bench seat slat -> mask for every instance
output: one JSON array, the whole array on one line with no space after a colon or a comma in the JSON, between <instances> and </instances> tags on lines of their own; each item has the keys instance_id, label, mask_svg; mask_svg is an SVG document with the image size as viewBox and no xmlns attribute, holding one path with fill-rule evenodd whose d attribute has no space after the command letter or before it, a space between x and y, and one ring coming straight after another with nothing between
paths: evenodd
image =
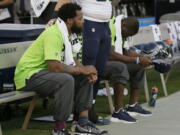
<instances>
[{"instance_id":1,"label":"bench seat slat","mask_svg":"<svg viewBox=\"0 0 180 135\"><path fill-rule=\"evenodd\" d=\"M14 92L10 92L3 94L0 95L0 104L9 102L17 100L26 98L31 97L36 95L36 93L35 92L31 92L19 91L12 91Z\"/></svg>"}]
</instances>

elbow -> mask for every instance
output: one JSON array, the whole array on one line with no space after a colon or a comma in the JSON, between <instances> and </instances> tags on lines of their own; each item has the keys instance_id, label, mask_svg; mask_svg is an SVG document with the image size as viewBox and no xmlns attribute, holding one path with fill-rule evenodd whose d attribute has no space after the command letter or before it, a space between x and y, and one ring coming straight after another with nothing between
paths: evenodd
<instances>
[{"instance_id":1,"label":"elbow","mask_svg":"<svg viewBox=\"0 0 180 135\"><path fill-rule=\"evenodd\" d=\"M113 60L113 56L111 54L108 58L108 60L112 61Z\"/></svg>"},{"instance_id":2,"label":"elbow","mask_svg":"<svg viewBox=\"0 0 180 135\"><path fill-rule=\"evenodd\" d=\"M108 60L115 60L116 56L114 53L114 51L111 51L109 55Z\"/></svg>"},{"instance_id":3,"label":"elbow","mask_svg":"<svg viewBox=\"0 0 180 135\"><path fill-rule=\"evenodd\" d=\"M54 69L51 71L57 73L60 72L60 70L56 68L57 69Z\"/></svg>"},{"instance_id":4,"label":"elbow","mask_svg":"<svg viewBox=\"0 0 180 135\"><path fill-rule=\"evenodd\" d=\"M49 67L49 71L52 72L57 72L55 73L59 72L60 72L60 71L59 67Z\"/></svg>"}]
</instances>

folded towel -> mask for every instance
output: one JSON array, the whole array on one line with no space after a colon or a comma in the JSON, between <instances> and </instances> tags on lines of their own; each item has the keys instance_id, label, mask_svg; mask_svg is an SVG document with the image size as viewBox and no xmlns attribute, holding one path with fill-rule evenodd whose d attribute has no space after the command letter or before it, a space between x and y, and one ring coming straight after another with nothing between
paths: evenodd
<instances>
[{"instance_id":1,"label":"folded towel","mask_svg":"<svg viewBox=\"0 0 180 135\"><path fill-rule=\"evenodd\" d=\"M115 48L115 52L122 54L123 54L123 48L128 49L129 49L129 41L131 40L126 41L125 40L123 44L122 34L121 31L122 33L121 22L122 24L122 19L126 18L125 17L124 15L120 15L118 16L117 16L115 21L116 35Z\"/></svg>"},{"instance_id":2,"label":"folded towel","mask_svg":"<svg viewBox=\"0 0 180 135\"><path fill-rule=\"evenodd\" d=\"M56 23L62 34L63 42L64 40L65 49L64 64L69 65L75 66L75 62L73 57L72 48L71 42L69 40L69 35L67 27L64 21L59 18L58 18L56 22Z\"/></svg>"}]
</instances>

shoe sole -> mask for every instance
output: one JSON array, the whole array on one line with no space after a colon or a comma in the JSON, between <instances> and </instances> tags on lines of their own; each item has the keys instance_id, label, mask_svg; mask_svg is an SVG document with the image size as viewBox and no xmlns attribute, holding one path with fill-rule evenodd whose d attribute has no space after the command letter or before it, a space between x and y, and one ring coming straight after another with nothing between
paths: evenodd
<instances>
[{"instance_id":1,"label":"shoe sole","mask_svg":"<svg viewBox=\"0 0 180 135\"><path fill-rule=\"evenodd\" d=\"M110 125L110 119L108 122L105 122L99 121L95 124L97 125Z\"/></svg>"},{"instance_id":2,"label":"shoe sole","mask_svg":"<svg viewBox=\"0 0 180 135\"><path fill-rule=\"evenodd\" d=\"M127 112L130 116L135 117L135 116L139 116L148 117L153 115L151 114L142 114L134 112Z\"/></svg>"},{"instance_id":3,"label":"shoe sole","mask_svg":"<svg viewBox=\"0 0 180 135\"><path fill-rule=\"evenodd\" d=\"M97 134L87 133L79 133L75 132L71 132L70 131L71 135L108 135L108 133L101 134Z\"/></svg>"},{"instance_id":4,"label":"shoe sole","mask_svg":"<svg viewBox=\"0 0 180 135\"><path fill-rule=\"evenodd\" d=\"M120 123L130 124L134 124L138 122L139 121L133 122L128 121L117 119L119 118L113 118L112 116L111 121L111 122Z\"/></svg>"}]
</instances>

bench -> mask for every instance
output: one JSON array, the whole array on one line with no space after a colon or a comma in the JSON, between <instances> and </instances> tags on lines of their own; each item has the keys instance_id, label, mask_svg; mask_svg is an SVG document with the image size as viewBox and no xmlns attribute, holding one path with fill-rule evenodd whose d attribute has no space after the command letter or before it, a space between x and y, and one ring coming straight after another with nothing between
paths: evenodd
<instances>
[{"instance_id":1,"label":"bench","mask_svg":"<svg viewBox=\"0 0 180 135\"><path fill-rule=\"evenodd\" d=\"M150 99L148 87L147 75L146 71L147 73L147 70L152 68L151 66L149 69L148 67L145 71L144 78L145 78L144 83L144 87L145 93L146 101L147 103ZM159 73L162 87L164 94L164 96L168 96L167 87L165 82L165 78L163 73Z\"/></svg>"},{"instance_id":2,"label":"bench","mask_svg":"<svg viewBox=\"0 0 180 135\"><path fill-rule=\"evenodd\" d=\"M111 94L110 89L109 83L108 80L104 80L103 83L105 84L107 96L109 105L109 108L112 115L114 111L114 106Z\"/></svg>"},{"instance_id":3,"label":"bench","mask_svg":"<svg viewBox=\"0 0 180 135\"><path fill-rule=\"evenodd\" d=\"M168 80L173 69L175 65L178 65L176 64L180 63L180 56L176 56L173 58L173 62L171 70L167 73L165 80L165 82L166 84Z\"/></svg>"},{"instance_id":4,"label":"bench","mask_svg":"<svg viewBox=\"0 0 180 135\"><path fill-rule=\"evenodd\" d=\"M8 43L10 42L1 43L0 46L0 50L8 50L8 52L0 53L0 62L1 60L0 67L0 71L6 69L12 68L15 67L21 57L24 52L32 42L34 39L30 38L32 37L27 38L26 36L26 39L30 39L27 41L19 41L20 39L18 38L18 42L16 41L12 42ZM9 92L2 94L0 94L0 104L4 104L18 100L24 99L27 98L32 97L32 100L30 104L22 126L23 131L24 130L26 130L28 126L30 118L36 102L38 98L38 95L34 92L16 91L11 91L13 92ZM22 25L18 25L17 27L18 31L17 31L20 36L20 38L23 38L25 35L22 36L22 33L25 34L24 33L33 37L34 38L40 34L44 28L44 27L36 25L37 26L32 26L26 25L28 26ZM12 24L7 26L12 26L7 30L11 30L12 27L16 29L16 25ZM8 28L4 26L6 24L2 24L4 25L1 25L1 30L3 27ZM8 39L0 38L6 40L10 40L10 37L6 38ZM0 135L2 135L2 132L0 127ZM12 28L13 33L15 33L14 31L13 30ZM33 30L34 32L34 33L32 32ZM12 77L11 79L13 79Z\"/></svg>"},{"instance_id":5,"label":"bench","mask_svg":"<svg viewBox=\"0 0 180 135\"><path fill-rule=\"evenodd\" d=\"M29 124L30 119L34 108L37 100L38 99L38 95L34 92L17 91L16 91L11 91L13 92L9 92L4 94L0 94L0 104L2 104L14 101L23 99L31 97L33 97L33 98L30 104L27 112L22 126L22 130L26 130ZM0 134L1 135L2 135L1 131Z\"/></svg>"},{"instance_id":6,"label":"bench","mask_svg":"<svg viewBox=\"0 0 180 135\"><path fill-rule=\"evenodd\" d=\"M168 96L167 87L166 85L172 71L174 66L178 63L180 62L180 56L176 56L172 58L172 65L171 69L166 75L166 77L164 77L164 74L160 73L160 77L163 90L165 96ZM146 101L149 101L149 94L148 90L147 77L145 73L145 86L144 87L146 95Z\"/></svg>"},{"instance_id":7,"label":"bench","mask_svg":"<svg viewBox=\"0 0 180 135\"><path fill-rule=\"evenodd\" d=\"M171 39L174 43L174 41L170 34L169 35L169 31L170 29L171 33L175 32L177 30L173 31L173 28L168 28L167 24L162 24L160 25L155 25L152 27L150 26L141 28L139 32L135 37L134 35L134 39L133 41L137 42L139 44L143 44L142 40L141 40L143 35L144 41L145 43L152 42L160 41L163 40L167 40ZM162 86L163 91L165 96L169 96L168 95L166 83L169 77L170 73L171 72L168 72L166 77L165 79L164 74L160 73L159 76L160 74L160 79ZM145 71L145 78L144 87L146 99L147 103L149 100L149 92L148 88L147 75ZM173 63L177 61L180 60L180 58L178 57L173 57L172 60ZM152 67L145 69L147 70L151 68L152 68ZM171 65L173 66L175 64ZM159 38L160 37L162 38Z\"/></svg>"}]
</instances>

